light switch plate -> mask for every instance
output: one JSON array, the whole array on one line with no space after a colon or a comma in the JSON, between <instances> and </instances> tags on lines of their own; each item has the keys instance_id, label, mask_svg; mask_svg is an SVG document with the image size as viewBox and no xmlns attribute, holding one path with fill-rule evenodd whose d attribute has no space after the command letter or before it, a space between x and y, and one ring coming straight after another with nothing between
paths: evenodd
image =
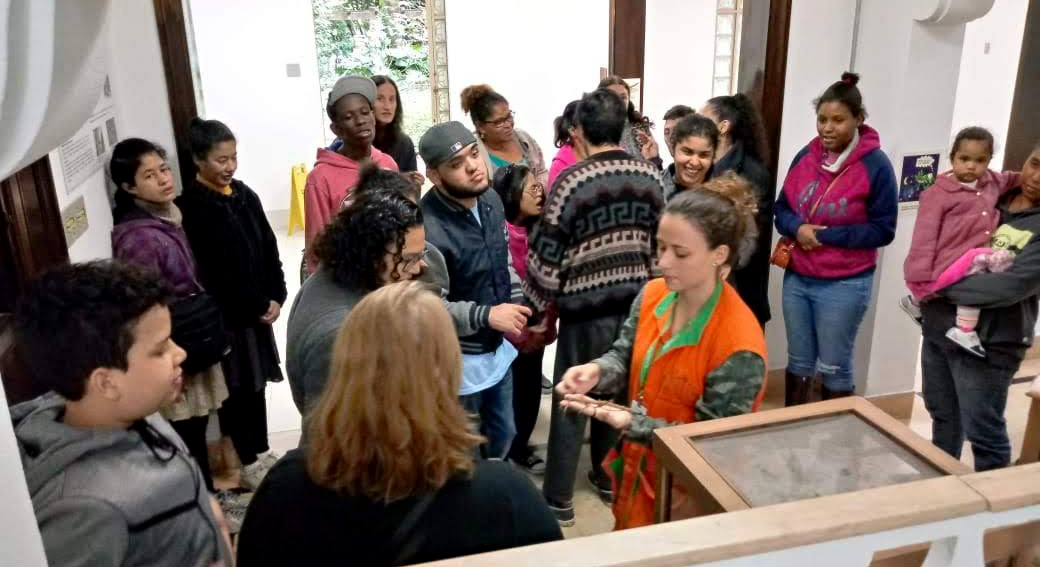
<instances>
[{"instance_id":1,"label":"light switch plate","mask_svg":"<svg viewBox=\"0 0 1040 567\"><path fill-rule=\"evenodd\" d=\"M62 212L62 219L66 240L67 246L71 248L75 241L83 235L89 227L88 219L83 196L80 196L66 207Z\"/></svg>"},{"instance_id":2,"label":"light switch plate","mask_svg":"<svg viewBox=\"0 0 1040 567\"><path fill-rule=\"evenodd\" d=\"M301 68L299 63L290 63L286 65L286 69L287 77L294 78L301 76Z\"/></svg>"}]
</instances>

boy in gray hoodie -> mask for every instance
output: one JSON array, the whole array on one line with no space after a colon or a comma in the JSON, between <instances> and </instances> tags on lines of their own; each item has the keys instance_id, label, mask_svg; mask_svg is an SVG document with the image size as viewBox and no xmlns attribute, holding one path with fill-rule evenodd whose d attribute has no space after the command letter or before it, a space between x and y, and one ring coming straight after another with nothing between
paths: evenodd
<instances>
[{"instance_id":1,"label":"boy in gray hoodie","mask_svg":"<svg viewBox=\"0 0 1040 567\"><path fill-rule=\"evenodd\" d=\"M11 408L14 429L29 490L50 566L232 566L232 558L222 513L204 487L202 474L175 431L156 413L160 406L175 398L182 385L180 365L186 353L170 339L171 324L167 293L160 282L133 268L104 261L56 268L35 281L20 300L15 319L15 335L36 379L52 391Z\"/></svg>"}]
</instances>

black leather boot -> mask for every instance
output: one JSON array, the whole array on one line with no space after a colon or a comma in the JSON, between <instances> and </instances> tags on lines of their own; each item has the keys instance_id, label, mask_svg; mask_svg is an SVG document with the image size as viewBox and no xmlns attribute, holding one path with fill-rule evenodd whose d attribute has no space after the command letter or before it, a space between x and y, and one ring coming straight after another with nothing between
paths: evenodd
<instances>
[{"instance_id":1,"label":"black leather boot","mask_svg":"<svg viewBox=\"0 0 1040 567\"><path fill-rule=\"evenodd\" d=\"M821 390L821 396L823 400L827 400L840 398L852 396L854 391L837 391L831 390L824 385Z\"/></svg>"},{"instance_id":2,"label":"black leather boot","mask_svg":"<svg viewBox=\"0 0 1040 567\"><path fill-rule=\"evenodd\" d=\"M812 387L812 377L800 376L787 372L785 375L785 406L788 407L808 403Z\"/></svg>"}]
</instances>

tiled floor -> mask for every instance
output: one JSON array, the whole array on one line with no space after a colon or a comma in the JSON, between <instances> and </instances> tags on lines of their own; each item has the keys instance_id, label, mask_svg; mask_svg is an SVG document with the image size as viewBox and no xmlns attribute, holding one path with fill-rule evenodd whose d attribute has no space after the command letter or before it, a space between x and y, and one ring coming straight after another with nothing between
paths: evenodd
<instances>
[{"instance_id":1,"label":"tiled floor","mask_svg":"<svg viewBox=\"0 0 1040 567\"><path fill-rule=\"evenodd\" d=\"M603 533L613 528L613 517L609 507L602 502L585 481L585 476L591 465L586 444L579 466L574 497L576 526L564 529L565 536L569 538ZM270 442L273 450L282 453L296 447L299 439L300 417L292 402L287 383L269 385L268 392ZM287 238L284 224L274 221L275 229L279 237L279 246L289 285L289 299L275 328L281 350L284 354L284 346L286 323L292 300L299 288L298 271L303 245L302 232ZM1013 450L1013 460L1018 458L1028 412L1029 401L1025 394L1029 387L1029 382L1012 385L1006 414ZM931 437L931 421L919 394L914 401L913 414L909 424L912 430L925 438ZM531 442L542 453L548 436L549 396L543 396L542 409ZM1019 373L1019 377L1029 377L1040 374L1040 358L1025 361ZM782 405L782 388L773 387L763 406L763 411ZM547 376L552 376L552 366L556 349L550 345L546 352L543 369ZM961 460L970 466L973 462L970 447L966 447ZM540 485L542 479L533 477L533 481ZM225 482L233 482L233 479L221 479Z\"/></svg>"}]
</instances>

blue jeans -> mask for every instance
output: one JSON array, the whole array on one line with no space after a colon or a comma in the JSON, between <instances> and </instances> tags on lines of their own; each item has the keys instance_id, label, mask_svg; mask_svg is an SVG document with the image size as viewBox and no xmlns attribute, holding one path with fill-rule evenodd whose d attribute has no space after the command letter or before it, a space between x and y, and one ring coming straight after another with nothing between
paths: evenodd
<instances>
[{"instance_id":1,"label":"blue jeans","mask_svg":"<svg viewBox=\"0 0 1040 567\"><path fill-rule=\"evenodd\" d=\"M818 373L822 376L824 387L833 392L852 392L855 387L853 372L853 354L856 335L870 301L874 271L843 279L827 280L803 276L789 270L785 273L782 301L788 344L788 372L798 376L814 376Z\"/></svg>"},{"instance_id":2,"label":"blue jeans","mask_svg":"<svg viewBox=\"0 0 1040 567\"><path fill-rule=\"evenodd\" d=\"M1016 369L994 365L989 361L964 352L950 341L937 342L927 339L923 340L921 357L924 403L932 418L932 443L959 460L965 438L971 443L976 471L984 471L1007 466L1010 462L1011 448L1004 416L1009 388Z\"/></svg>"},{"instance_id":3,"label":"blue jeans","mask_svg":"<svg viewBox=\"0 0 1040 567\"><path fill-rule=\"evenodd\" d=\"M509 369L503 379L494 386L473 394L460 396L459 400L464 409L479 418L479 432L487 438L487 442L482 448L481 453L484 458L502 459L506 456L516 432L513 407L513 382L512 373Z\"/></svg>"}]
</instances>

